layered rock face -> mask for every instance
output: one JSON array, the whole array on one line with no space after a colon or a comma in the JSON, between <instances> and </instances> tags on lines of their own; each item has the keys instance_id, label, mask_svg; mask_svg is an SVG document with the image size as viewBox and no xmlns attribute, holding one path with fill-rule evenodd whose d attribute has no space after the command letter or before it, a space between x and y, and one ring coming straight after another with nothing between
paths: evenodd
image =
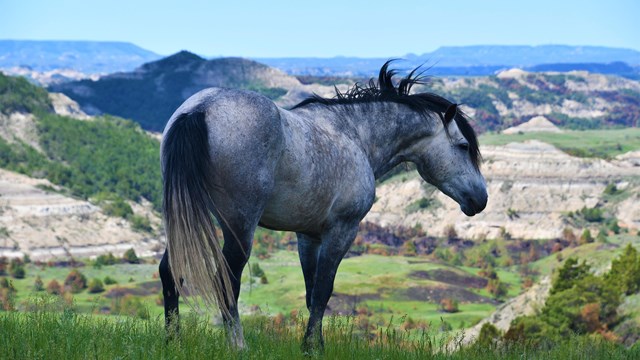
<instances>
[{"instance_id":1,"label":"layered rock face","mask_svg":"<svg viewBox=\"0 0 640 360\"><path fill-rule=\"evenodd\" d=\"M32 178L0 169L0 256L18 257L28 253L35 260L44 260L57 257L87 257L108 252L119 254L131 248L135 249L138 254L150 255L162 248L160 238L134 231L126 220L105 215L100 208L86 201L78 200L55 192L56 187L46 180ZM158 219L153 219L154 224L158 223Z\"/></svg>"},{"instance_id":2,"label":"layered rock face","mask_svg":"<svg viewBox=\"0 0 640 360\"><path fill-rule=\"evenodd\" d=\"M500 147L482 147L482 153L485 160L482 171L487 181L489 200L484 212L471 218L465 216L454 201L421 180L415 172L392 180L378 187L377 192L378 199L365 219L383 226L414 226L418 224L431 235L443 235L449 226L453 226L459 236L472 239L495 238L509 234L513 237L525 239L544 239L560 237L564 228L568 226L566 216L568 212L603 205L603 192L608 183L614 183L620 189L629 194L628 198L616 204L606 204L605 208L619 219L620 225L635 229L640 228L640 203L638 199L640 176L637 153L624 154L612 161L597 159L572 157L550 145L537 141L513 143ZM429 205L423 208L408 206L422 198L429 199Z\"/></svg>"}]
</instances>

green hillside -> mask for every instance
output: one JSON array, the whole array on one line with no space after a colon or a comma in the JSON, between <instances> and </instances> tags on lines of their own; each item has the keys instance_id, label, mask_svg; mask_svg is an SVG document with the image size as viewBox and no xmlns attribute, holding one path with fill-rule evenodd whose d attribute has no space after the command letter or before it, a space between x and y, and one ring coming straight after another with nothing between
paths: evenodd
<instances>
[{"instance_id":1,"label":"green hillside","mask_svg":"<svg viewBox=\"0 0 640 360\"><path fill-rule=\"evenodd\" d=\"M51 107L46 91L27 82L21 78L8 77L0 74L0 89L10 89L10 96L0 97L0 113L19 111L34 112L42 153L22 141L10 143L0 137L0 167L19 172L37 178L45 178L70 190L72 194L86 199L97 196L103 199L117 198L138 201L143 197L151 202L159 209L161 202L161 176L159 166L159 142L145 134L137 123L110 116L98 117L89 121L60 116L47 111Z\"/></svg>"},{"instance_id":2,"label":"green hillside","mask_svg":"<svg viewBox=\"0 0 640 360\"><path fill-rule=\"evenodd\" d=\"M581 157L591 157L609 159L623 153L631 151L640 150L640 128L626 128L620 129L580 130L566 130L562 133L530 133L512 134L484 133L480 138L481 145L494 145L498 146L505 145L512 142L523 142L527 140L536 140L548 143L571 155Z\"/></svg>"}]
</instances>

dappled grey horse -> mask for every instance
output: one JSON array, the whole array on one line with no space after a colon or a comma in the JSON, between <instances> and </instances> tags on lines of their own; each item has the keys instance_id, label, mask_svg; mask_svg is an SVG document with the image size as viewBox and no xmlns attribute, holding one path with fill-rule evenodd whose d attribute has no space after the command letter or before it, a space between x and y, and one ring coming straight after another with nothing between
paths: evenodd
<instances>
[{"instance_id":1,"label":"dappled grey horse","mask_svg":"<svg viewBox=\"0 0 640 360\"><path fill-rule=\"evenodd\" d=\"M268 98L250 91L213 88L200 91L184 102L171 117L164 131L161 152L164 186L164 213L168 246L160 264L167 328L177 327L179 294L198 294L207 306L220 308L232 344L238 348L245 347L237 306L242 271L250 255L254 232L257 227L297 232L299 255L306 287L306 304L310 314L303 345L306 349L323 347L322 319L333 288L337 268L354 240L359 224L374 203L376 179L404 161L415 163L422 178L456 201L466 215L471 216L484 210L487 200L486 183L478 168L481 158L476 136L463 113L450 101L431 93L409 94L413 85L423 83L414 71L394 85L392 78L395 74L387 62L381 69L377 83L372 79L368 84L355 86L331 99L314 96L287 110L278 107ZM217 238L213 217L218 220L224 239L222 246Z\"/></svg>"}]
</instances>

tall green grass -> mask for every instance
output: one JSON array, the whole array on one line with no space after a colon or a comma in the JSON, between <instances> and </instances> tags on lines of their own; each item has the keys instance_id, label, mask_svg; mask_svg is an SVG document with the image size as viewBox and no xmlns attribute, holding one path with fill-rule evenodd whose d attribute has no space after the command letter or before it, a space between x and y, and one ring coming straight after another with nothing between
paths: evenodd
<instances>
[{"instance_id":1,"label":"tall green grass","mask_svg":"<svg viewBox=\"0 0 640 360\"><path fill-rule=\"evenodd\" d=\"M171 340L167 339L162 319L141 320L133 318L86 315L77 314L71 307L61 312L44 311L0 313L0 359L298 359L304 357L300 347L304 326L303 319L293 319L293 323L280 322L273 318L258 316L245 319L244 324L248 350L238 352L229 347L223 330L192 314L183 318L180 334ZM331 317L325 325L325 351L306 355L311 358L328 359L578 359L636 359L640 357L640 348L627 349L622 346L592 338L571 338L563 345L553 346L543 345L535 347L522 344L502 345L475 345L464 347L460 345L460 335L455 333L422 331L414 335L397 329L392 326L380 329L376 336L368 337L360 335L350 318Z\"/></svg>"}]
</instances>

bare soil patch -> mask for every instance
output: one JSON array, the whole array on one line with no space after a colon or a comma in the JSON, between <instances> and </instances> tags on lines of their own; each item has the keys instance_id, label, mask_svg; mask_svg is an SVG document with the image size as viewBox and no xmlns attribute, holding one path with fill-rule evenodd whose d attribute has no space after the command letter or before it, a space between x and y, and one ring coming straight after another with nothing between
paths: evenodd
<instances>
[{"instance_id":1,"label":"bare soil patch","mask_svg":"<svg viewBox=\"0 0 640 360\"><path fill-rule=\"evenodd\" d=\"M495 300L475 293L458 286L444 286L442 287L414 287L402 291L400 297L413 301L424 301L439 304L444 298L453 299L463 304L468 303L473 303L498 304L499 302Z\"/></svg>"},{"instance_id":2,"label":"bare soil patch","mask_svg":"<svg viewBox=\"0 0 640 360\"><path fill-rule=\"evenodd\" d=\"M443 269L434 269L436 270L422 271L414 271L409 274L410 278L431 280L453 285L464 287L470 287L480 289L485 288L488 283L487 279L469 274L464 274L449 270Z\"/></svg>"}]
</instances>

